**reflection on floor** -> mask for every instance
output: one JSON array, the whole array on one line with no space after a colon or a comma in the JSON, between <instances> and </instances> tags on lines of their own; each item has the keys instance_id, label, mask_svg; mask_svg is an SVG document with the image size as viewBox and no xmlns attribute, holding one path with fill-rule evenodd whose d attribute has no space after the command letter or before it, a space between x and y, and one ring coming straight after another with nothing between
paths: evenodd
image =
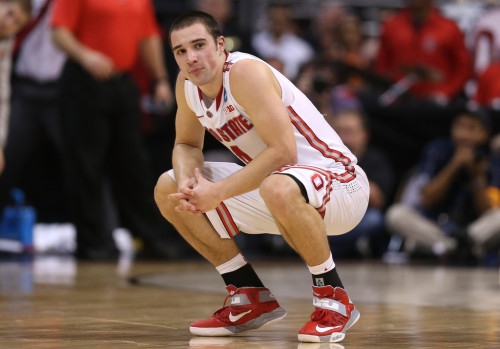
<instances>
[{"instance_id":1,"label":"reflection on floor","mask_svg":"<svg viewBox=\"0 0 500 349\"><path fill-rule=\"evenodd\" d=\"M498 268L467 268L414 265L389 265L376 261L337 261L338 270L349 293L361 312L361 320L349 331L345 340L338 344L302 344L297 341L297 331L304 324L312 310L310 276L305 266L296 259L259 261L252 263L266 285L272 290L288 313L286 318L273 326L230 338L210 338L192 337L187 329L192 321L209 316L221 305L225 295L224 286L218 274L208 263L200 261L168 262L135 262L131 260L122 260L118 263L77 262L69 256L9 256L0 260L0 348L266 348L336 348L464 348L469 347L500 348L500 289Z\"/></svg>"}]
</instances>

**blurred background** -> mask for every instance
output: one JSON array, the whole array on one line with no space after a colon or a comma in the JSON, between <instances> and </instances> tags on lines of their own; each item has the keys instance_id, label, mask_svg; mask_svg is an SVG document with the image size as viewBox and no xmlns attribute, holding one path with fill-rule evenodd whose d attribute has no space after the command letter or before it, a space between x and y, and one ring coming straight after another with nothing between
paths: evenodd
<instances>
[{"instance_id":1,"label":"blurred background","mask_svg":"<svg viewBox=\"0 0 500 349\"><path fill-rule=\"evenodd\" d=\"M211 13L221 24L228 50L248 52L262 58L289 78L310 98L358 159L371 181L370 209L359 227L344 236L330 238L335 258L379 259L392 264L417 260L465 265L498 266L500 227L498 212L500 204L500 82L500 1L446 0L308 0L304 1L154 0L153 5L161 35L169 85L173 88L178 70L166 40L169 26L176 16L187 10L198 9ZM39 19L46 0L34 1L31 30L17 35L17 50L12 55L10 128L16 127L16 117L25 127L9 130L5 148L5 168L0 177L0 208L3 212L3 240L13 240L13 231L19 228L21 212L16 220L4 212L8 208L31 207L37 216L31 218L33 238L30 248L35 253L73 254L76 250L76 231L70 210L65 165L60 152L63 147L38 114L27 120L27 105L37 109L49 100L59 105L57 88L54 96L30 95L22 84L60 86L60 77L56 75L48 83L30 75L21 66L23 47L30 44L30 35L50 26L50 9ZM140 132L147 161L151 198L155 179L171 167L171 155L174 138L175 105L156 103L153 96L154 81L139 58L130 73L140 90L141 121ZM102 199L107 229L112 232L119 253L129 253L139 258L159 258L169 260L198 258L167 222L153 234L162 248L147 248L157 242L130 229L113 193L112 179L102 176ZM235 238L246 253L255 256L294 256L280 236L247 236L240 234ZM233 155L207 134L205 144L206 159L235 162ZM428 187L451 163L455 170L435 196ZM4 241L2 249L10 253L20 249ZM20 145L37 138L34 146L24 150ZM40 61L45 57L35 47L33 55ZM20 188L23 198L12 194L12 188ZM14 165L8 156L23 160ZM116 255L96 256L110 259Z\"/></svg>"}]
</instances>

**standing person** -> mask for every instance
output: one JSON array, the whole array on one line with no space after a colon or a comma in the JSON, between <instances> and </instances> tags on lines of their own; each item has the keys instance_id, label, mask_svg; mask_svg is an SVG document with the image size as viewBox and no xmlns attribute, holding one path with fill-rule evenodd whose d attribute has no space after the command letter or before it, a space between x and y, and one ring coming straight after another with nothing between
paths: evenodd
<instances>
[{"instance_id":1,"label":"standing person","mask_svg":"<svg viewBox=\"0 0 500 349\"><path fill-rule=\"evenodd\" d=\"M4 154L4 149L7 138L8 123L10 102L10 84L11 62L11 57L14 41L13 37L18 32L27 24L31 15L31 4L30 0L0 0L0 174L2 174L5 165Z\"/></svg>"},{"instance_id":2,"label":"standing person","mask_svg":"<svg viewBox=\"0 0 500 349\"><path fill-rule=\"evenodd\" d=\"M8 193L11 188L17 185L20 177L28 165L31 157L47 138L54 146L59 157L59 162L62 168L65 151L61 121L59 113L57 84L66 56L52 43L50 21L54 0L32 0L33 7L32 20L19 34L17 42L19 47L13 69L11 110L8 141L5 150L5 158L8 165L0 179L0 207L7 201Z\"/></svg>"},{"instance_id":3,"label":"standing person","mask_svg":"<svg viewBox=\"0 0 500 349\"><path fill-rule=\"evenodd\" d=\"M225 39L213 17L203 12L194 11L179 16L170 27L169 42L180 71L176 87L177 104L176 137L173 154L173 168L159 178L155 191L156 202L165 218L172 223L186 240L220 272L232 300L230 305L219 310L211 318L191 323L190 333L203 336L225 336L256 328L279 320L287 315L240 252L232 237L240 231L252 234L281 234L294 250L303 258L312 274L314 311L309 322L299 331L299 340L306 342L337 342L345 338L345 333L359 318L359 313L349 298L340 279L328 245L327 235L342 234L357 226L366 211L369 193L368 180L362 169L356 165L356 159L310 101L283 75L256 57L240 52L230 53L225 50ZM230 163L204 162L202 150L205 128L245 163L244 167Z\"/></svg>"},{"instance_id":4,"label":"standing person","mask_svg":"<svg viewBox=\"0 0 500 349\"><path fill-rule=\"evenodd\" d=\"M140 113L138 89L129 73L140 52L142 58L155 80L155 99L157 103L171 101L173 97L163 59L161 41L151 1L56 0L52 24L54 41L68 56L61 78L61 105L64 129L68 141L70 168L71 191L74 220L77 230L77 256L84 259L102 259L116 257L117 251L112 236L112 227L107 226L103 198L103 183L107 173L110 177L110 183L122 224L134 234L142 238L146 248L154 251L162 237L161 233L166 228L149 193L154 189L140 133Z\"/></svg>"}]
</instances>

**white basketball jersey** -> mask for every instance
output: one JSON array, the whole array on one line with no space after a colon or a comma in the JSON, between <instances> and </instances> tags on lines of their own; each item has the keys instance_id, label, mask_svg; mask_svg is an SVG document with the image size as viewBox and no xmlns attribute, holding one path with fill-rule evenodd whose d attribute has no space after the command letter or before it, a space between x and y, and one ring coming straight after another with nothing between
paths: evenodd
<instances>
[{"instance_id":1,"label":"white basketball jersey","mask_svg":"<svg viewBox=\"0 0 500 349\"><path fill-rule=\"evenodd\" d=\"M298 155L298 165L311 165L329 168L346 179L355 176L354 172L357 159L343 143L340 138L309 99L285 77L274 68L268 65L281 87L283 104L287 110L293 125ZM200 89L188 80L185 81L185 93L188 105L194 111L202 125L209 132L235 154L243 163L248 163L266 148L266 144L262 141L244 108L239 105L232 95L229 80L231 66L241 60L246 59L258 60L267 64L255 56L239 52L234 52L227 55L223 70L223 83L219 94L214 102L207 108L203 99L203 95Z\"/></svg>"}]
</instances>

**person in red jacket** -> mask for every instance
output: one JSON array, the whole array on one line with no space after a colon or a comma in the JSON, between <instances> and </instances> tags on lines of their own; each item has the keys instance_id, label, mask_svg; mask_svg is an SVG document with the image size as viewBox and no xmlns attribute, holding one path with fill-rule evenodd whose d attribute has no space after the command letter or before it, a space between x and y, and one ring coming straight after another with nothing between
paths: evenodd
<instances>
[{"instance_id":1,"label":"person in red jacket","mask_svg":"<svg viewBox=\"0 0 500 349\"><path fill-rule=\"evenodd\" d=\"M56 43L68 56L61 78L61 108L65 134L68 140L70 189L73 216L77 231L77 256L84 259L99 259L114 258L117 254L103 201L104 192L103 184L108 176L119 214L119 224L143 239L144 244L153 254L166 234L164 223L156 209L152 196L153 176L148 171L149 166L141 139L139 93L130 71L140 54L142 59L155 81L154 91L156 102L173 102L173 96L164 62L163 48L151 0L110 1L94 0L56 0L52 21L53 37Z\"/></svg>"},{"instance_id":2,"label":"person in red jacket","mask_svg":"<svg viewBox=\"0 0 500 349\"><path fill-rule=\"evenodd\" d=\"M405 78L411 81L410 93L419 98L431 99L440 102L447 102L456 96L461 90L471 74L471 62L465 44L463 35L458 27L453 21L442 16L434 6L432 0L408 0L406 8L384 22L380 42L380 47L375 67L377 72L388 77L395 82Z\"/></svg>"},{"instance_id":3,"label":"person in red jacket","mask_svg":"<svg viewBox=\"0 0 500 349\"><path fill-rule=\"evenodd\" d=\"M390 154L396 166L396 172L403 176L413 166L411 159L418 157L424 144L438 137L445 137L448 133L453 115L463 107L464 99L463 88L465 83L471 76L471 60L465 45L463 35L457 25L451 20L444 17L434 5L432 0L405 0L405 8L383 21L379 50L375 63L375 70L377 75L386 79L388 85L374 87L358 93L365 113L369 116L372 127L372 143Z\"/></svg>"}]
</instances>

